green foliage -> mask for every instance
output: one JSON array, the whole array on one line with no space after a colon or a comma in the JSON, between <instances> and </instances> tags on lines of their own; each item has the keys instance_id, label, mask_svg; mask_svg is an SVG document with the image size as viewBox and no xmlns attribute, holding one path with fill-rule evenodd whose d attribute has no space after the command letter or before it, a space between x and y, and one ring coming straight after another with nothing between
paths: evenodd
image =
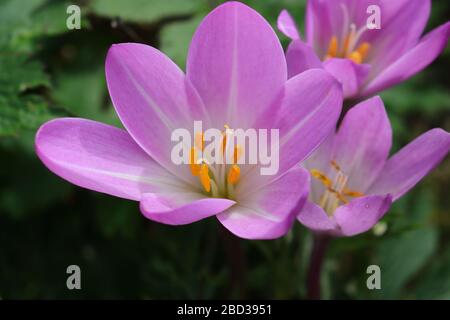
<instances>
[{"instance_id":1,"label":"green foliage","mask_svg":"<svg viewBox=\"0 0 450 320\"><path fill-rule=\"evenodd\" d=\"M57 0L0 0L0 298L280 298L304 298L307 269L312 242L311 234L298 223L286 237L273 241L244 241L231 236L212 218L192 225L173 227L147 221L139 212L138 204L81 189L55 176L44 167L34 153L34 135L44 121L61 116L82 117L121 126L109 99L104 76L104 59L111 44L121 42L143 42L160 49L183 68L191 38L200 20L222 0L90 0L76 1L82 8L82 30L66 30L66 8L73 1ZM406 298L421 299L450 299L450 235L449 198L450 164L447 158L438 169L392 207L383 220L388 229L381 236L370 232L353 238L337 239L331 243L322 277L323 293L325 298L378 299ZM421 133L434 127L450 128L450 102L449 85L450 55L448 51L423 72L399 86L382 93L394 129L395 149L400 148ZM275 26L280 9L287 8L297 21L303 34L305 0L245 0ZM79 264L83 271L83 290L79 292L68 291L65 286L66 267L71 264ZM366 267L372 264L380 265L382 272L382 290L372 292L366 288ZM429 29L446 21L450 6L445 1L434 4ZM284 46L289 40L279 33Z\"/></svg>"},{"instance_id":2,"label":"green foliage","mask_svg":"<svg viewBox=\"0 0 450 320\"><path fill-rule=\"evenodd\" d=\"M145 23L155 23L163 19L176 17L194 14L204 1L200 0L154 0L150 1L146 0L136 0L132 2L119 0L93 0L89 7L92 12L101 16L110 17L120 17L124 20Z\"/></svg>"}]
</instances>

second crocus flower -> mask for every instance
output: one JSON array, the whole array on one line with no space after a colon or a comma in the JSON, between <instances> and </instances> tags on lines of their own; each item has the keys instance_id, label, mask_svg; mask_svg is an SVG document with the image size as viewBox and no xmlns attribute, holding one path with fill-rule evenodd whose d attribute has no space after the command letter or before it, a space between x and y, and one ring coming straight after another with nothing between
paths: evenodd
<instances>
[{"instance_id":1,"label":"second crocus flower","mask_svg":"<svg viewBox=\"0 0 450 320\"><path fill-rule=\"evenodd\" d=\"M450 33L450 22L445 23L422 37L430 13L431 1L424 0L309 0L307 5L306 20L306 37L302 41L294 21L287 11L283 11L278 18L278 28L287 36L293 40L287 51L287 58L290 77L311 68L324 68L332 74L343 84L345 98L360 98L367 97L406 80L429 65L446 47ZM374 6L379 9L379 29L368 27L368 22Z\"/></svg>"}]
</instances>

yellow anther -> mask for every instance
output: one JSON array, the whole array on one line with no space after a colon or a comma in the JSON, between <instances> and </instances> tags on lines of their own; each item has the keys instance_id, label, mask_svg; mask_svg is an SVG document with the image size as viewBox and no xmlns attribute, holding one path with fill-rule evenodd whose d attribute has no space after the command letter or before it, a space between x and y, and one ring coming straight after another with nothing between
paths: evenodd
<instances>
[{"instance_id":1,"label":"yellow anther","mask_svg":"<svg viewBox=\"0 0 450 320\"><path fill-rule=\"evenodd\" d=\"M361 55L362 60L363 60L367 57L369 49L370 49L370 44L367 42L363 42L357 49L356 51Z\"/></svg>"},{"instance_id":2,"label":"yellow anther","mask_svg":"<svg viewBox=\"0 0 450 320\"><path fill-rule=\"evenodd\" d=\"M239 145L234 148L233 160L234 162L232 163L236 164L242 155L242 150L243 152L241 145L240 147Z\"/></svg>"},{"instance_id":3,"label":"yellow anther","mask_svg":"<svg viewBox=\"0 0 450 320\"><path fill-rule=\"evenodd\" d=\"M195 136L195 145L199 150L203 151L204 149L204 136L202 132L197 132Z\"/></svg>"},{"instance_id":4,"label":"yellow anther","mask_svg":"<svg viewBox=\"0 0 450 320\"><path fill-rule=\"evenodd\" d=\"M240 168L239 166L234 164L235 165L232 165L228 173L227 179L228 183L234 185L237 183L238 183L240 176Z\"/></svg>"},{"instance_id":5,"label":"yellow anther","mask_svg":"<svg viewBox=\"0 0 450 320\"><path fill-rule=\"evenodd\" d=\"M222 139L222 151L224 154L226 150L227 138L227 134L226 130L229 130L230 128L226 123L224 126L225 130L222 133L223 138Z\"/></svg>"},{"instance_id":6,"label":"yellow anther","mask_svg":"<svg viewBox=\"0 0 450 320\"><path fill-rule=\"evenodd\" d=\"M200 164L197 164L197 153L194 147L191 148L190 157L190 166L191 172L193 176L198 176L200 172Z\"/></svg>"},{"instance_id":7,"label":"yellow anther","mask_svg":"<svg viewBox=\"0 0 450 320\"><path fill-rule=\"evenodd\" d=\"M325 187L330 188L331 188L332 184L332 182L325 174L320 171L316 169L311 169L310 172L313 177L317 179L323 183Z\"/></svg>"},{"instance_id":8,"label":"yellow anther","mask_svg":"<svg viewBox=\"0 0 450 320\"><path fill-rule=\"evenodd\" d=\"M336 36L335 37L334 35L330 41L327 54L326 57L328 58L332 58L337 56L338 52L338 40Z\"/></svg>"},{"instance_id":9,"label":"yellow anther","mask_svg":"<svg viewBox=\"0 0 450 320\"><path fill-rule=\"evenodd\" d=\"M338 199L345 204L348 204L349 201L345 198L345 196L341 194L336 192L335 194Z\"/></svg>"},{"instance_id":10,"label":"yellow anther","mask_svg":"<svg viewBox=\"0 0 450 320\"><path fill-rule=\"evenodd\" d=\"M211 180L209 176L208 170L208 165L206 164L201 164L200 167L199 175L200 181L202 185L206 192L210 192L211 188Z\"/></svg>"},{"instance_id":11,"label":"yellow anther","mask_svg":"<svg viewBox=\"0 0 450 320\"><path fill-rule=\"evenodd\" d=\"M333 168L337 171L340 172L341 170L340 166L338 164L335 160L331 160L330 163Z\"/></svg>"},{"instance_id":12,"label":"yellow anther","mask_svg":"<svg viewBox=\"0 0 450 320\"><path fill-rule=\"evenodd\" d=\"M347 196L354 197L360 197L364 196L364 194L358 191L348 190L350 189L344 189L342 193Z\"/></svg>"},{"instance_id":13,"label":"yellow anther","mask_svg":"<svg viewBox=\"0 0 450 320\"><path fill-rule=\"evenodd\" d=\"M197 176L201 173L200 172L201 165L197 164L190 164L190 166L191 172L193 176Z\"/></svg>"},{"instance_id":14,"label":"yellow anther","mask_svg":"<svg viewBox=\"0 0 450 320\"><path fill-rule=\"evenodd\" d=\"M225 153L226 149L227 138L225 134L223 134L222 143L222 147L221 145L222 151L222 153Z\"/></svg>"},{"instance_id":15,"label":"yellow anther","mask_svg":"<svg viewBox=\"0 0 450 320\"><path fill-rule=\"evenodd\" d=\"M348 59L349 59L356 63L357 64L363 63L362 62L363 59L360 53L356 51L354 51L348 55Z\"/></svg>"},{"instance_id":16,"label":"yellow anther","mask_svg":"<svg viewBox=\"0 0 450 320\"><path fill-rule=\"evenodd\" d=\"M352 34L350 34L346 36L344 42L343 47L341 52L341 56L345 57L347 54L349 48L350 42L352 38Z\"/></svg>"}]
</instances>

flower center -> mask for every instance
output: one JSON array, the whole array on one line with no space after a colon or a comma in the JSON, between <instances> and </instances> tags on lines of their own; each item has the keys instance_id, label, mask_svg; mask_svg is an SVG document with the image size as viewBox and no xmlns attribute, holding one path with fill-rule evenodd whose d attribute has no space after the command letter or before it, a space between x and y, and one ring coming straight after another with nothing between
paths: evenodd
<instances>
[{"instance_id":1,"label":"flower center","mask_svg":"<svg viewBox=\"0 0 450 320\"><path fill-rule=\"evenodd\" d=\"M334 179L330 179L327 175L320 171L316 169L311 169L310 171L312 176L318 180L324 185L325 189L324 193L321 196L318 204L326 211L329 216L332 216L334 212L339 205L346 204L349 202L348 197L360 197L365 195L358 191L354 191L347 188L348 175L344 174L340 167L336 161L332 160L330 164L336 174L335 173Z\"/></svg>"},{"instance_id":2,"label":"flower center","mask_svg":"<svg viewBox=\"0 0 450 320\"><path fill-rule=\"evenodd\" d=\"M223 158L226 158L226 155L232 152L232 163L230 164L226 162L219 164L212 164L206 159L198 155L202 154L204 149L204 136L202 132L196 134L194 143L194 147L191 148L190 157L190 164L191 174L198 177L204 191L214 197L219 197L234 198L234 186L239 182L240 176L240 168L237 163L242 154L242 148L238 145L229 150L229 144L227 144L227 134L228 130L232 130L226 125L223 126L227 129L222 132L221 149Z\"/></svg>"},{"instance_id":3,"label":"flower center","mask_svg":"<svg viewBox=\"0 0 450 320\"><path fill-rule=\"evenodd\" d=\"M362 63L367 56L371 45L367 42L358 43L361 37L364 33L368 29L366 25L357 30L355 23L350 23L348 10L346 6L342 5L341 7L343 11L343 27L341 36L339 41L338 37L334 35L331 39L328 46L328 50L324 58L324 60L332 58L346 58L351 60L358 64Z\"/></svg>"}]
</instances>

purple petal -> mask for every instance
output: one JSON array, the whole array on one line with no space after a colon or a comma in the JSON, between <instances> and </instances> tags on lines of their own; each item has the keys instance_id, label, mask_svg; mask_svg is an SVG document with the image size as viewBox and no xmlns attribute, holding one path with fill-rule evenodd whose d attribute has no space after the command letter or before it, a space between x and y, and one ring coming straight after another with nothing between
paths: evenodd
<instances>
[{"instance_id":1,"label":"purple petal","mask_svg":"<svg viewBox=\"0 0 450 320\"><path fill-rule=\"evenodd\" d=\"M171 140L172 131L177 128L184 128L193 126L193 120L207 120L205 111L201 101L192 86L188 84L183 73L172 61L159 51L149 46L138 44L129 43L125 44L114 45L110 48L106 61L106 77L110 96L117 112L124 126L137 143L153 158L173 173L189 181L191 176L187 168L181 169L173 164L170 158L172 145Z\"/></svg>"},{"instance_id":2,"label":"purple petal","mask_svg":"<svg viewBox=\"0 0 450 320\"><path fill-rule=\"evenodd\" d=\"M257 128L279 129L279 161L278 172L273 175L260 175L258 170L253 170L251 174L246 175L239 185L239 188L247 189L255 185L275 179L308 157L335 128L342 106L342 88L335 78L325 71L320 69L310 69L288 80L282 95L278 100L276 104L258 119ZM277 110L276 114L272 110Z\"/></svg>"},{"instance_id":3,"label":"purple petal","mask_svg":"<svg viewBox=\"0 0 450 320\"><path fill-rule=\"evenodd\" d=\"M297 217L298 221L308 228L314 231L319 232L335 232L338 230L338 226L332 217L330 218L323 209L311 201L307 201Z\"/></svg>"},{"instance_id":4,"label":"purple petal","mask_svg":"<svg viewBox=\"0 0 450 320\"><path fill-rule=\"evenodd\" d=\"M331 176L330 172L332 169L330 165L333 156L334 142L335 138L335 134L333 131L320 145L302 164L303 167L309 170L315 169L321 171L327 176ZM322 182L317 179L312 179L311 182L309 197L313 202L318 203L320 200L320 198L325 191L325 188Z\"/></svg>"},{"instance_id":5,"label":"purple petal","mask_svg":"<svg viewBox=\"0 0 450 320\"><path fill-rule=\"evenodd\" d=\"M304 72L290 79L286 84L285 95L280 107L278 120L275 127L280 129L280 174L307 158L334 129L341 111L342 103L342 92L339 83L331 76L326 71L318 69L313 69Z\"/></svg>"},{"instance_id":6,"label":"purple petal","mask_svg":"<svg viewBox=\"0 0 450 320\"><path fill-rule=\"evenodd\" d=\"M269 24L255 11L239 2L227 2L214 10L204 19L194 35L189 51L187 66L187 75L197 89L209 111L214 117L214 128L223 128L224 123L233 128L247 128L253 125L253 121L258 112L269 105L282 88L287 78L286 64L283 50L275 33Z\"/></svg>"},{"instance_id":7,"label":"purple petal","mask_svg":"<svg viewBox=\"0 0 450 320\"><path fill-rule=\"evenodd\" d=\"M402 82L420 71L434 61L437 57L446 47L450 33L450 22L449 22L435 29L425 36L419 43L390 65L384 70L372 81L364 88L362 95L370 95Z\"/></svg>"},{"instance_id":8,"label":"purple petal","mask_svg":"<svg viewBox=\"0 0 450 320\"><path fill-rule=\"evenodd\" d=\"M393 200L390 195L386 195L382 196L378 195L376 196L368 196L354 199L348 204L337 208L333 216L340 229L335 235L352 236L365 232L372 228L384 215L389 209Z\"/></svg>"},{"instance_id":9,"label":"purple petal","mask_svg":"<svg viewBox=\"0 0 450 320\"><path fill-rule=\"evenodd\" d=\"M385 109L382 100L378 97L374 97L360 103L349 110L340 126L335 139L335 146L334 159L348 177L348 185L350 189L362 192L365 192L377 177L382 169L388 157L392 142L392 129Z\"/></svg>"},{"instance_id":10,"label":"purple petal","mask_svg":"<svg viewBox=\"0 0 450 320\"><path fill-rule=\"evenodd\" d=\"M294 40L300 39L300 37L297 26L294 20L287 10L282 10L277 20L277 26L280 31L285 35L291 39Z\"/></svg>"},{"instance_id":11,"label":"purple petal","mask_svg":"<svg viewBox=\"0 0 450 320\"><path fill-rule=\"evenodd\" d=\"M48 168L57 175L68 181L81 187L127 199L139 200L142 193L160 190L166 183L182 185L177 178L166 171L146 154L134 141L125 130L88 120L73 118L62 118L48 122L42 126L37 133L35 142L37 155Z\"/></svg>"},{"instance_id":12,"label":"purple petal","mask_svg":"<svg viewBox=\"0 0 450 320\"><path fill-rule=\"evenodd\" d=\"M376 74L387 67L418 43L419 39L423 32L430 14L431 4L429 0L378 0L378 4L381 9L381 29L377 30L368 30L360 41L367 41L372 45L368 59L373 68L372 74Z\"/></svg>"},{"instance_id":13,"label":"purple petal","mask_svg":"<svg viewBox=\"0 0 450 320\"><path fill-rule=\"evenodd\" d=\"M357 64L352 61L348 59L333 58L326 60L323 64L324 68L331 74L337 78L343 87L344 98L350 98L356 95L367 77L370 71L370 65L364 64Z\"/></svg>"},{"instance_id":14,"label":"purple petal","mask_svg":"<svg viewBox=\"0 0 450 320\"><path fill-rule=\"evenodd\" d=\"M244 193L237 193L237 205L232 207L225 212L217 216L220 222L229 230L237 236L248 239L271 239L280 237L287 233L295 219L295 215L303 205L307 197L309 181L309 175L304 169L297 167L271 183L263 186L254 186L250 188Z\"/></svg>"},{"instance_id":15,"label":"purple petal","mask_svg":"<svg viewBox=\"0 0 450 320\"><path fill-rule=\"evenodd\" d=\"M305 43L300 40L295 40L297 41L292 41L288 48L286 53L286 57L288 68L288 77L290 78L305 71L309 69L316 68L323 69L322 63L315 53L311 46Z\"/></svg>"},{"instance_id":16,"label":"purple petal","mask_svg":"<svg viewBox=\"0 0 450 320\"><path fill-rule=\"evenodd\" d=\"M140 204L141 211L144 216L149 219L158 222L171 225L182 225L192 223L217 214L233 206L235 202L229 199L213 198L208 198L198 193L165 193L161 194L155 193L148 193L143 195Z\"/></svg>"},{"instance_id":17,"label":"purple petal","mask_svg":"<svg viewBox=\"0 0 450 320\"><path fill-rule=\"evenodd\" d=\"M320 57L324 57L327 51L330 39L336 34L337 30L341 30L342 27L341 10L335 9L334 1L311 0L307 2L305 30L307 42L311 45L319 56Z\"/></svg>"},{"instance_id":18,"label":"purple petal","mask_svg":"<svg viewBox=\"0 0 450 320\"><path fill-rule=\"evenodd\" d=\"M403 148L387 161L379 177L370 188L370 193L375 194L384 194L388 193L392 194L394 201L399 198L413 187L429 172L443 160L450 150L450 134L442 129L433 129L420 136Z\"/></svg>"}]
</instances>

